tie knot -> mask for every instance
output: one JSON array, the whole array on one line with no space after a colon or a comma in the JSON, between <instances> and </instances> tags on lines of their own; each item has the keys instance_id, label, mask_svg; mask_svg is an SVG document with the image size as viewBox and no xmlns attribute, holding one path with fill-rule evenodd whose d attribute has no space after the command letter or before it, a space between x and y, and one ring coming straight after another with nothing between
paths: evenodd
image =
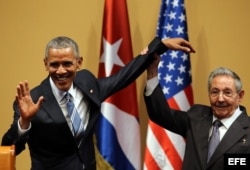
<instances>
[{"instance_id":1,"label":"tie knot","mask_svg":"<svg viewBox=\"0 0 250 170\"><path fill-rule=\"evenodd\" d=\"M71 98L71 94L68 92L66 92L65 97L66 101L69 101Z\"/></svg>"},{"instance_id":2,"label":"tie knot","mask_svg":"<svg viewBox=\"0 0 250 170\"><path fill-rule=\"evenodd\" d=\"M213 124L214 127L218 128L222 125L221 121L217 119L217 120L214 121Z\"/></svg>"}]
</instances>

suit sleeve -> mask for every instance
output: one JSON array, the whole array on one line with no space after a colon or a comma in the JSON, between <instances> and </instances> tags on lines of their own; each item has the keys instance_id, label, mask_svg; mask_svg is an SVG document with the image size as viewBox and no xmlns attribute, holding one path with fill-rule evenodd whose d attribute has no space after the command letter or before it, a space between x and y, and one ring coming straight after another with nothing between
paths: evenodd
<instances>
[{"instance_id":1,"label":"suit sleeve","mask_svg":"<svg viewBox=\"0 0 250 170\"><path fill-rule=\"evenodd\" d=\"M18 130L18 122L20 115L20 113L16 102L15 101L13 105L14 113L14 118L10 128L8 130L4 135L2 139L2 141L1 145L6 146L13 145L14 143L15 147L15 154L17 155L22 152L21 151L25 149L25 145L28 139L28 132L20 136Z\"/></svg>"},{"instance_id":2,"label":"suit sleeve","mask_svg":"<svg viewBox=\"0 0 250 170\"><path fill-rule=\"evenodd\" d=\"M175 110L170 108L168 103L167 102L163 93L160 85L158 85L154 90L152 94L148 96L144 96L144 98L149 118L155 123L164 128L173 132L181 135L184 137L186 136L186 132L188 121L187 113L182 111Z\"/></svg>"},{"instance_id":3,"label":"suit sleeve","mask_svg":"<svg viewBox=\"0 0 250 170\"><path fill-rule=\"evenodd\" d=\"M143 55L139 55L129 62L126 66L121 69L115 74L109 77L99 79L98 82L100 88L101 94L100 98L102 101L106 99L108 97L120 90L126 87L138 78L146 69L154 59L153 54L156 53L160 54L166 51L167 50L166 46L162 43L160 39L156 37L149 45L149 50L147 54Z\"/></svg>"}]
</instances>

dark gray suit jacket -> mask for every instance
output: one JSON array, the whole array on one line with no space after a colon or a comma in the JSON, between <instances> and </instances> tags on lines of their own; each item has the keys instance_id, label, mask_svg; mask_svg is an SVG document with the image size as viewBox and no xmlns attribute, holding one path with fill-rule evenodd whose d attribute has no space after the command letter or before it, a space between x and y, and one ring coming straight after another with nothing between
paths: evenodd
<instances>
[{"instance_id":1,"label":"dark gray suit jacket","mask_svg":"<svg viewBox=\"0 0 250 170\"><path fill-rule=\"evenodd\" d=\"M20 136L19 138L17 122L20 116L20 113L16 101L14 104L14 120L10 128L3 137L2 141L2 145L7 145L16 144L16 153L19 154L25 147L26 141L28 144L31 157L32 169L37 170L79 170L83 169L83 163L86 170L95 170L96 166L93 139L94 128L100 112L101 103L108 97L132 83L148 66L154 59L152 54L156 52L160 54L168 49L161 43L160 39L156 38L149 44L149 51L147 55L137 57L124 67L116 74L107 78L97 79L93 74L86 70L82 70L78 72L74 81L74 85L78 87L87 99L90 105L90 115L89 122L83 137L81 145L78 147L76 142L73 137L65 118L52 92L48 77L38 86L31 90L31 95L34 102L36 102L40 96L44 96L44 101L40 109L32 120L32 126L28 134Z\"/></svg>"},{"instance_id":2,"label":"dark gray suit jacket","mask_svg":"<svg viewBox=\"0 0 250 170\"><path fill-rule=\"evenodd\" d=\"M186 140L186 145L185 152L182 170L223 170L224 168L223 163L224 165L224 154L228 154L243 153L250 154L250 119L246 113L246 109L241 105L240 108L242 112L241 114L230 127L215 151L209 162L207 163L208 142L209 130L212 125L212 112L211 107L203 105L193 105L189 111L185 112L179 111L171 109L167 103L164 95L160 86L160 84L150 96L145 96L145 101L149 117L152 121L165 128L184 137Z\"/></svg>"}]
</instances>

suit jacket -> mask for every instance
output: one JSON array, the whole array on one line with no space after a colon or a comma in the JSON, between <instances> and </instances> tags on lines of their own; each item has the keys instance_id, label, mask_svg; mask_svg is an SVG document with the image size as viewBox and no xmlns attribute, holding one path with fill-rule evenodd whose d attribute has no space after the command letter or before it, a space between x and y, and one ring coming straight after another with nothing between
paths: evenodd
<instances>
[{"instance_id":1,"label":"suit jacket","mask_svg":"<svg viewBox=\"0 0 250 170\"><path fill-rule=\"evenodd\" d=\"M89 121L80 145L75 141L60 107L55 98L52 92L48 77L44 80L38 86L31 90L31 95L34 102L36 102L40 96L44 96L44 100L39 111L35 115L31 122L31 129L25 135L19 136L18 131L18 126L17 122L20 116L20 112L15 101L13 105L14 111L14 120L10 128L3 137L2 141L2 145L7 145L16 144L16 153L19 154L25 147L26 141L28 144L31 157L32 169L37 170L77 170L84 169L83 164L86 170L95 170L96 166L93 139L94 128L100 112L101 103L108 97L132 83L148 66L154 59L152 54L156 52L160 54L168 49L161 43L160 39L156 38L149 44L149 53L143 56L139 56L134 59L124 67L116 74L107 78L98 79L91 73L87 70L82 70L78 72L73 82L75 86L79 88L86 98L90 106L90 114Z\"/></svg>"},{"instance_id":2,"label":"suit jacket","mask_svg":"<svg viewBox=\"0 0 250 170\"><path fill-rule=\"evenodd\" d=\"M186 140L186 145L184 158L182 168L184 170L220 170L224 169L224 154L234 154L238 153L245 154L250 154L250 119L247 114L246 109L242 106L239 107L242 112L228 130L223 138L219 144L213 155L208 163L207 162L208 143L209 131L212 125L212 118L213 114L211 108L211 107L203 105L193 105L187 112L179 111L171 109L167 103L164 95L160 86L160 85L153 91L152 95L144 97L149 117L152 121L165 128L184 137Z\"/></svg>"}]
</instances>

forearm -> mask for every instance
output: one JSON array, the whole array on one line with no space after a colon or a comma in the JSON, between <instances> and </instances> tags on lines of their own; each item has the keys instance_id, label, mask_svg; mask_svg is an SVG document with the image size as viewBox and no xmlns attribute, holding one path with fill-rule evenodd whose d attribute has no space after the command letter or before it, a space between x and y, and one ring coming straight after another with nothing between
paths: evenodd
<instances>
[{"instance_id":1,"label":"forearm","mask_svg":"<svg viewBox=\"0 0 250 170\"><path fill-rule=\"evenodd\" d=\"M12 124L10 129L6 132L2 138L2 140L1 145L6 146L15 145L15 154L17 155L22 152L21 151L25 149L25 143L27 142L28 138L28 133L26 133L23 135L21 137L18 131L18 125L17 121L16 124Z\"/></svg>"},{"instance_id":2,"label":"forearm","mask_svg":"<svg viewBox=\"0 0 250 170\"><path fill-rule=\"evenodd\" d=\"M153 91L151 95L147 96L144 96L144 101L145 99L146 106L150 119L154 121L158 124L165 127L167 123L165 122L173 122L173 116L172 111L167 102L160 86L159 84Z\"/></svg>"},{"instance_id":3,"label":"forearm","mask_svg":"<svg viewBox=\"0 0 250 170\"><path fill-rule=\"evenodd\" d=\"M20 153L25 147L25 143L27 142L28 138L28 132L21 132L20 129L19 123L18 121L20 117L20 115L17 109L17 105L15 103L14 106L14 118L12 123L10 127L7 132L3 135L1 145L7 146L15 144L16 155Z\"/></svg>"},{"instance_id":4,"label":"forearm","mask_svg":"<svg viewBox=\"0 0 250 170\"><path fill-rule=\"evenodd\" d=\"M154 54L159 52L159 53L167 49L161 41L160 39L156 38L150 43L148 52L144 55L139 55L127 64L115 74L107 78L103 79L99 79L100 88L101 90L106 92L104 98L104 99L114 93L126 87L138 78L149 66L155 59Z\"/></svg>"},{"instance_id":5,"label":"forearm","mask_svg":"<svg viewBox=\"0 0 250 170\"><path fill-rule=\"evenodd\" d=\"M186 130L186 116L188 115L183 112L171 109L168 104L163 93L161 88L159 84L154 90L152 94L148 96L144 96L144 98L149 118L154 122L162 127L180 135L185 136Z\"/></svg>"}]
</instances>

